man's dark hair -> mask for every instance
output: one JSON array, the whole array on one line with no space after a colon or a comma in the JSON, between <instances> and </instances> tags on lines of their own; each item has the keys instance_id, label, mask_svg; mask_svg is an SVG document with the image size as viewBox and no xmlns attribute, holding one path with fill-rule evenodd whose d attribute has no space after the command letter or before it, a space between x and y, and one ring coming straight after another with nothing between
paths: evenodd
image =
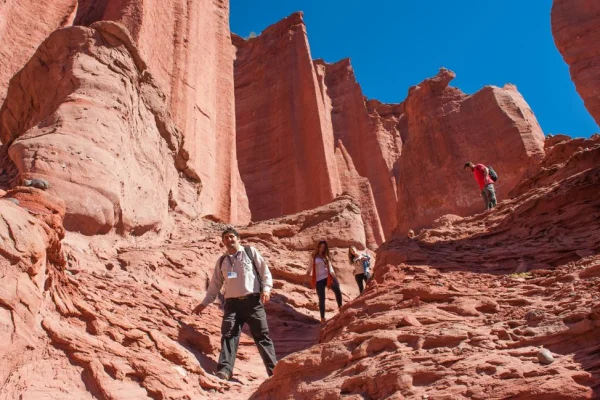
<instances>
[{"instance_id":1,"label":"man's dark hair","mask_svg":"<svg viewBox=\"0 0 600 400\"><path fill-rule=\"evenodd\" d=\"M470 168L474 167L474 164L472 162L468 162L464 165L463 169L465 169L469 167Z\"/></svg>"},{"instance_id":2,"label":"man's dark hair","mask_svg":"<svg viewBox=\"0 0 600 400\"><path fill-rule=\"evenodd\" d=\"M239 238L240 236L238 232L232 227L229 227L223 231L222 234L222 238L227 234L231 233L235 235L235 236Z\"/></svg>"}]
</instances>

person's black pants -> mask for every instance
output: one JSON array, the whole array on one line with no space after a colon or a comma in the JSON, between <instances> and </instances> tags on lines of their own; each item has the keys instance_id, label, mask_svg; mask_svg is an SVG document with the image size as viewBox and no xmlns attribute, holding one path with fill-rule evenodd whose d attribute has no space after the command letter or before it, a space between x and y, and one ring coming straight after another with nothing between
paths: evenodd
<instances>
[{"instance_id":1,"label":"person's black pants","mask_svg":"<svg viewBox=\"0 0 600 400\"><path fill-rule=\"evenodd\" d=\"M355 279L357 283L359 289L359 293L362 293L364 289L363 282L366 282L367 280L364 273L360 274L356 274L355 276Z\"/></svg>"},{"instance_id":2,"label":"person's black pants","mask_svg":"<svg viewBox=\"0 0 600 400\"><path fill-rule=\"evenodd\" d=\"M325 318L325 289L327 285L327 278L316 282L316 288L318 296L319 302L319 307L321 318ZM341 307L342 303L342 294L340 289L339 284L332 284L331 288L335 295L338 307Z\"/></svg>"},{"instance_id":3,"label":"person's black pants","mask_svg":"<svg viewBox=\"0 0 600 400\"><path fill-rule=\"evenodd\" d=\"M256 294L240 299L226 299L224 313L221 330L222 335L221 342L221 350L218 365L218 371L223 371L230 375L232 374L237 353L241 331L245 322L249 325L251 334L256 344L261 357L266 368L269 376L273 375L273 370L277 361L276 360L274 345L269 336L267 321L265 310L263 305L260 301L260 295Z\"/></svg>"}]
</instances>

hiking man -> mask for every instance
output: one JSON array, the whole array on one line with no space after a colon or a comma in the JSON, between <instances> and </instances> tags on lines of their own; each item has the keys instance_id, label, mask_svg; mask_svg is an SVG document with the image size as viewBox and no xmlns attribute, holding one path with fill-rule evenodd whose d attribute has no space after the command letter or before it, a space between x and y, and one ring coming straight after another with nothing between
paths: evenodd
<instances>
[{"instance_id":1,"label":"hiking man","mask_svg":"<svg viewBox=\"0 0 600 400\"><path fill-rule=\"evenodd\" d=\"M223 318L221 328L221 349L216 376L227 381L231 378L237 353L241 330L244 324L248 323L252 335L267 371L270 377L276 364L276 358L274 346L269 334L264 304L269 301L272 287L272 277L266 262L254 247L240 245L239 233L234 228L229 228L222 232L222 240L227 250L225 254L218 259L204 300L192 312L200 315L207 306L213 302L224 285L224 295L225 301Z\"/></svg>"},{"instance_id":2,"label":"hiking man","mask_svg":"<svg viewBox=\"0 0 600 400\"><path fill-rule=\"evenodd\" d=\"M490 209L494 207L497 203L494 185L495 181L492 176L496 176L495 173L491 174L491 170L487 167L482 164L474 165L471 161L464 164L464 169L469 169L472 171L481 191L481 195L485 203L486 209Z\"/></svg>"}]
</instances>

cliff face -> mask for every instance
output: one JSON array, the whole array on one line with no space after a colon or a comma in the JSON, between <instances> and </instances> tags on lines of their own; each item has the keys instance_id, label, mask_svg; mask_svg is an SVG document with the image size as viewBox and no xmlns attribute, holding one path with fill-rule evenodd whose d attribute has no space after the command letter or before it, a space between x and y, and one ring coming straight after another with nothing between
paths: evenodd
<instances>
[{"instance_id":1,"label":"cliff face","mask_svg":"<svg viewBox=\"0 0 600 400\"><path fill-rule=\"evenodd\" d=\"M297 13L268 28L257 38L246 41L238 37L234 42L238 49L235 64L235 87L238 155L241 175L247 189L253 220L263 220L312 208L330 202L340 191L340 184L336 173L333 131L325 113L325 105L318 89L317 79L310 55L306 33L301 14Z\"/></svg>"},{"instance_id":2,"label":"cliff face","mask_svg":"<svg viewBox=\"0 0 600 400\"><path fill-rule=\"evenodd\" d=\"M77 9L77 0L59 0L46 3L34 0L8 0L0 3L0 106L4 101L8 87L9 81L23 66L35 52L37 48L47 37L50 33L59 28L70 25Z\"/></svg>"},{"instance_id":3,"label":"cliff face","mask_svg":"<svg viewBox=\"0 0 600 400\"><path fill-rule=\"evenodd\" d=\"M552 5L551 18L552 32L556 46L569 66L571 77L579 94L582 98L586 107L596 122L600 125L600 55L598 51L598 43L600 39L600 3L594 1L578 0L554 0Z\"/></svg>"},{"instance_id":4,"label":"cliff face","mask_svg":"<svg viewBox=\"0 0 600 400\"><path fill-rule=\"evenodd\" d=\"M5 103L0 110L0 136L8 149L8 156L19 173L11 185L22 183L25 179L44 178L50 182L50 191L65 200L67 208L64 222L67 229L90 235L106 233L114 228L123 233L141 234L162 229L169 210L186 199L191 215L195 214L199 188L198 177L188 165L187 155L181 145L182 137L167 114L163 94L157 87L127 32L122 26L112 22L97 22L91 28L71 27L56 31L42 44L30 62L12 79Z\"/></svg>"},{"instance_id":5,"label":"cliff face","mask_svg":"<svg viewBox=\"0 0 600 400\"><path fill-rule=\"evenodd\" d=\"M578 142L562 141L542 162L547 167L529 177L536 185L515 198L504 202L490 212L464 218L446 217L436 221L434 228L423 230L414 240L400 234L378 248L375 275L361 296L350 302L320 330L319 344L289 356L279 362L272 377L260 386L251 399L275 398L296 399L359 397L388 399L431 398L507 399L512 398L577 400L598 398L599 388L597 335L600 331L600 300L596 292L600 282L600 201L596 193L600 180L600 166L588 163L591 158L598 160L599 147L591 143L582 151ZM565 172L557 173L551 181L543 181L549 172L560 170L565 160L569 160Z\"/></svg>"},{"instance_id":6,"label":"cliff face","mask_svg":"<svg viewBox=\"0 0 600 400\"><path fill-rule=\"evenodd\" d=\"M385 217L380 220L385 236L389 236L396 225L396 205L397 201L395 181L392 171L394 164L400 156L401 146L401 140L397 132L384 129L372 119L367 109L364 96L355 76L349 60L346 59L334 64L317 63L324 66L324 80L325 88L324 95L330 99L331 105L331 119L335 137L343 145L353 161L359 175L367 179L371 186L378 214Z\"/></svg>"},{"instance_id":7,"label":"cliff face","mask_svg":"<svg viewBox=\"0 0 600 400\"><path fill-rule=\"evenodd\" d=\"M500 176L495 186L499 201L506 199L509 192L520 180L529 167L539 162L544 154L544 135L532 112L514 86L508 85L503 88L487 87L470 96L448 85L455 75L450 71L442 69L439 74L410 89L404 104L404 110L407 126L402 152L398 165L398 230L405 233L409 229L418 229L429 226L436 219L445 214L469 215L485 210L479 188L471 173L462 169L466 161L493 166Z\"/></svg>"},{"instance_id":8,"label":"cliff face","mask_svg":"<svg viewBox=\"0 0 600 400\"><path fill-rule=\"evenodd\" d=\"M155 0L107 0L95 1L81 0L74 24L88 25L96 21L114 21L123 24L131 33L134 42L156 80L157 85L165 93L169 111L184 137L183 148L189 157L189 166L199 177L202 182L202 192L200 196L201 214L219 220L242 224L249 222L250 216L245 190L240 178L236 155L233 67L234 50L229 29L229 2L225 0L202 0L192 2L181 0L167 2Z\"/></svg>"},{"instance_id":9,"label":"cliff face","mask_svg":"<svg viewBox=\"0 0 600 400\"><path fill-rule=\"evenodd\" d=\"M466 216L483 210L480 195L472 176L463 171L462 167L467 160L494 166L501 177L496 186L499 198L504 199L531 166L538 162L544 154L542 131L529 107L513 85L500 88L487 87L470 96L448 85L454 74L446 70L412 88L401 104L383 104L375 100L365 100L348 59L332 64L314 60L314 71L308 67L311 58L301 14L294 14L265 30L260 36L246 41L238 37L233 41L238 49L235 69L238 146L241 174L249 192L250 205L255 220L271 218L325 203L341 190L351 193L365 210L368 246L380 245L397 228L402 231L427 227L436 219L448 213ZM337 174L333 155L339 150ZM349 159L355 172L348 172ZM319 145L309 149L308 142ZM306 141L299 144L299 135Z\"/></svg>"}]
</instances>

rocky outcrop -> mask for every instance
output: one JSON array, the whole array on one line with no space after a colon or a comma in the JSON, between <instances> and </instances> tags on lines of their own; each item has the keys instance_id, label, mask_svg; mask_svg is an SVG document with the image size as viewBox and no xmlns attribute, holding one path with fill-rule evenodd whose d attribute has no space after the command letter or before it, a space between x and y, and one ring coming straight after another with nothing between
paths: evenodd
<instances>
[{"instance_id":1,"label":"rocky outcrop","mask_svg":"<svg viewBox=\"0 0 600 400\"><path fill-rule=\"evenodd\" d=\"M379 100L365 100L348 59L330 65L317 59L312 70L307 66L311 58L301 14L294 14L265 30L260 36L247 40L234 36L234 43L238 49L235 71L238 147L241 175L247 187L254 221L272 218L324 204L342 191L352 194L363 209L368 245L373 248L390 236L396 227L401 231L430 227L434 220L448 213L464 216L482 211L479 190L472 176L463 171L462 166L469 160L494 166L501 176L496 186L498 198L505 199L510 191L543 156L543 133L529 107L514 86L487 87L470 96L448 85L455 75L443 68L437 76L411 88L405 101L399 104L382 104ZM337 174L333 167L337 151Z\"/></svg>"},{"instance_id":2,"label":"rocky outcrop","mask_svg":"<svg viewBox=\"0 0 600 400\"><path fill-rule=\"evenodd\" d=\"M202 300L207 281L222 250L219 237L224 225L200 219L193 222L179 214L169 240L157 242L146 236L134 240L111 234L85 237L69 232L62 246L66 263L51 263L48 235L54 231L28 213L40 214L42 201L24 195L28 191L37 196L48 193L37 189L18 188L3 195L21 198L22 207L0 198L0 236L13 238L0 245L0 267L8 284L0 294L0 323L8 327L0 351L2 359L0 399L29 398L41 393L54 399L128 398L199 399L248 398L262 380L267 377L252 339L243 332L233 382L224 382L213 377L220 347L219 339L222 311L217 303L199 317L189 313ZM318 239L329 238L336 271L341 281L345 302L357 294L351 268L347 265L346 252L348 246L364 243L364 230L360 210L348 196L342 196L326 206L239 229L244 243L257 247L270 265L274 278L274 289L271 301L266 305L271 335L279 358L315 345L319 335L318 308L315 291L302 286L309 255ZM336 308L332 294L328 293L327 312L329 317Z\"/></svg>"},{"instance_id":3,"label":"rocky outcrop","mask_svg":"<svg viewBox=\"0 0 600 400\"><path fill-rule=\"evenodd\" d=\"M130 31L134 42L159 88L165 93L169 111L184 137L183 149L189 158L188 167L196 173L202 182L202 191L200 195L201 214L221 221L243 224L251 221L245 189L240 177L236 155L233 67L234 49L231 43L229 28L229 2L225 0L204 0L191 2L183 0L165 2L153 0L106 0L96 1L80 0L75 24L88 25L97 21L113 21L121 23Z\"/></svg>"},{"instance_id":4,"label":"rocky outcrop","mask_svg":"<svg viewBox=\"0 0 600 400\"><path fill-rule=\"evenodd\" d=\"M323 78L323 94L331 103L330 115L335 138L338 142L342 144L352 160L359 175L367 179L371 186L376 207L377 214L384 217L379 222L383 229L385 237L391 234L396 225L396 207L397 201L395 177L393 171L394 165L400 156L401 146L401 139L397 130L384 128L376 119L376 112L368 112L363 93L356 79L348 58L337 63L327 64L319 60L315 61L317 71L321 70ZM369 224L376 229L378 223L375 221ZM373 201L367 198L363 202ZM376 244L382 244L379 239ZM354 185L353 181L347 184Z\"/></svg>"},{"instance_id":5,"label":"rocky outcrop","mask_svg":"<svg viewBox=\"0 0 600 400\"><path fill-rule=\"evenodd\" d=\"M575 175L590 168L597 166L600 159L600 135L597 134L592 136L588 139L582 138L571 139L570 137L563 135L550 136L546 138L545 146L546 156L541 163L535 165L528 174L528 178L519 183L510 193L511 198L518 196L536 187L548 185L554 182L562 180L570 176Z\"/></svg>"},{"instance_id":6,"label":"rocky outcrop","mask_svg":"<svg viewBox=\"0 0 600 400\"><path fill-rule=\"evenodd\" d=\"M51 184L50 192L64 199L67 207L64 224L67 229L90 235L109 232L113 228L138 235L150 230L159 231L165 223L169 207L187 208L193 216L199 193L198 177L189 165L188 155L183 148L181 135L169 117L162 92L158 89L127 32L122 26L111 22L97 22L91 28L71 27L54 32L41 46L32 59L12 80L5 103L0 111L0 135L19 174L16 179L22 181L33 177L46 178Z\"/></svg>"},{"instance_id":7,"label":"rocky outcrop","mask_svg":"<svg viewBox=\"0 0 600 400\"><path fill-rule=\"evenodd\" d=\"M596 122L600 125L600 65L600 55L598 51L598 43L600 39L600 3L592 1L580 0L554 0L552 5L551 18L552 32L556 46L569 66L571 77L579 94L582 98L586 107Z\"/></svg>"},{"instance_id":8,"label":"rocky outcrop","mask_svg":"<svg viewBox=\"0 0 600 400\"><path fill-rule=\"evenodd\" d=\"M0 107L4 101L10 80L34 54L37 48L47 37L50 33L59 28L70 25L77 9L77 0L58 0L46 3L35 0L7 0L0 3Z\"/></svg>"},{"instance_id":9,"label":"rocky outcrop","mask_svg":"<svg viewBox=\"0 0 600 400\"><path fill-rule=\"evenodd\" d=\"M280 361L272 378L264 382L251 398L303 399L352 397L400 399L404 398L535 399L597 399L599 385L597 336L600 332L600 299L596 294L600 279L600 200L596 194L600 181L600 166L588 166L587 159L570 157L574 173L534 187L514 199L506 201L490 212L466 218L447 216L436 222L437 228L423 230L414 240L399 235L378 248L374 279L357 299L347 304L321 331L318 345L291 355ZM546 162L555 157L550 149Z\"/></svg>"},{"instance_id":10,"label":"rocky outcrop","mask_svg":"<svg viewBox=\"0 0 600 400\"><path fill-rule=\"evenodd\" d=\"M253 220L263 220L310 209L328 203L342 191L336 171L333 131L325 112L325 105L318 86L317 78L311 59L306 32L301 13L296 13L264 30L258 38L246 40L234 36L234 43L238 49L235 64L235 89L238 156L241 176L246 186Z\"/></svg>"},{"instance_id":11,"label":"rocky outcrop","mask_svg":"<svg viewBox=\"0 0 600 400\"><path fill-rule=\"evenodd\" d=\"M455 76L453 72L442 69L437 76L411 88L403 106L408 130L403 138L402 153L398 165L398 230L405 234L408 229L418 229L429 226L436 219L445 214L471 215L484 209L477 184L471 173L463 170L464 163L468 161L493 166L500 176L495 186L499 201L506 199L509 192L521 179L530 166L540 161L544 154L544 135L531 110L514 86L507 84L504 88L486 87L472 95L468 95L448 85Z\"/></svg>"},{"instance_id":12,"label":"rocky outcrop","mask_svg":"<svg viewBox=\"0 0 600 400\"><path fill-rule=\"evenodd\" d=\"M36 351L36 346L43 333L39 328L39 318L44 306L44 291L57 277L65 264L60 241L64 236L62 224L65 208L64 201L46 194L43 190L24 188L17 188L4 194L0 201L0 270L2 282L0 289L0 356L3 361L0 370L0 379L3 383L0 393L1 398L18 398L23 394L14 388L5 391L6 385L23 366L23 359L32 360ZM41 373L44 369L45 361L40 361L37 372ZM17 198L19 205L9 200ZM85 387L82 382L78 388Z\"/></svg>"}]
</instances>

